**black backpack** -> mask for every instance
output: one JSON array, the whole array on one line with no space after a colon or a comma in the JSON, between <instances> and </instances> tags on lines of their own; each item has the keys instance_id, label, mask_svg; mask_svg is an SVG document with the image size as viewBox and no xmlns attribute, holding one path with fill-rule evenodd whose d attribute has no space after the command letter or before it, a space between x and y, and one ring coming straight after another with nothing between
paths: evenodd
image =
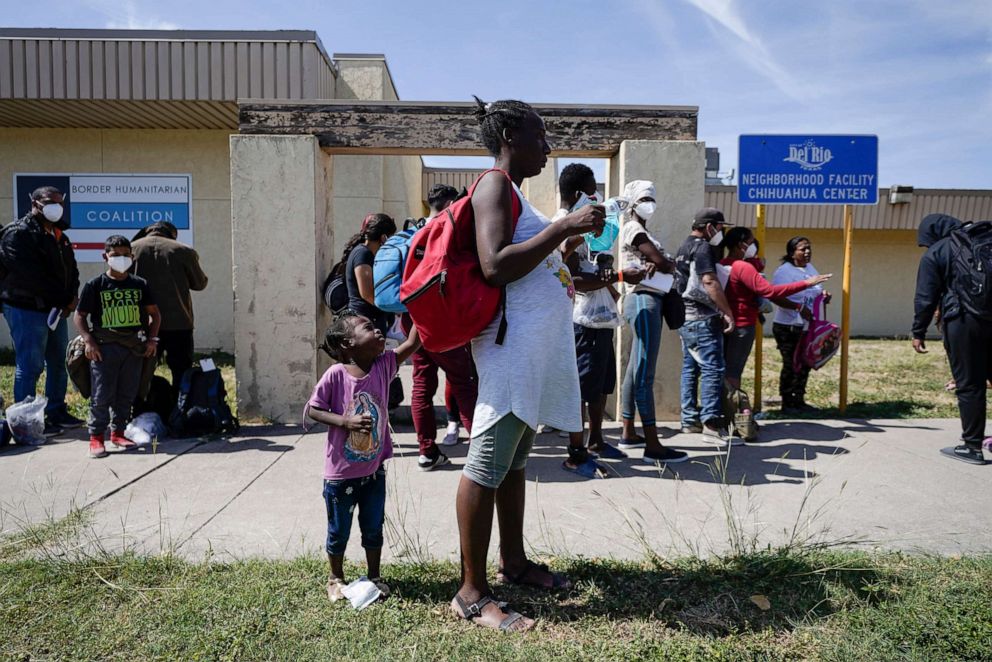
<instances>
[{"instance_id":1,"label":"black backpack","mask_svg":"<svg viewBox=\"0 0 992 662\"><path fill-rule=\"evenodd\" d=\"M203 436L213 434L236 434L239 429L239 422L233 415L226 401L226 391L220 370L203 371L199 366L194 366L184 373L180 383L179 392L176 406L169 418L168 424L172 434L178 437Z\"/></svg>"},{"instance_id":2,"label":"black backpack","mask_svg":"<svg viewBox=\"0 0 992 662\"><path fill-rule=\"evenodd\" d=\"M970 313L984 320L992 320L992 220L966 224L952 231L950 236L952 287L962 307Z\"/></svg>"},{"instance_id":3,"label":"black backpack","mask_svg":"<svg viewBox=\"0 0 992 662\"><path fill-rule=\"evenodd\" d=\"M349 306L349 297L346 283L343 275L335 275L332 270L325 280L321 288L322 295L324 303L333 313L338 314Z\"/></svg>"},{"instance_id":4,"label":"black backpack","mask_svg":"<svg viewBox=\"0 0 992 662\"><path fill-rule=\"evenodd\" d=\"M163 422L168 420L176 408L177 398L172 385L163 377L155 374L151 379L147 396L143 399L137 399L134 404L133 412L135 416L145 413L155 413L159 415Z\"/></svg>"}]
</instances>

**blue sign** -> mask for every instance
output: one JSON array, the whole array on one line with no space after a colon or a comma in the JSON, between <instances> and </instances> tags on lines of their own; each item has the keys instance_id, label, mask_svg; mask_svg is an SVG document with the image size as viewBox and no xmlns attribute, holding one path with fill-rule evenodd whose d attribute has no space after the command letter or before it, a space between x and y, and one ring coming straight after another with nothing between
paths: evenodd
<instances>
[{"instance_id":1,"label":"blue sign","mask_svg":"<svg viewBox=\"0 0 992 662\"><path fill-rule=\"evenodd\" d=\"M77 203L70 204L73 216L73 229L121 229L133 231L154 223L166 221L172 223L180 230L189 229L189 204L161 203Z\"/></svg>"},{"instance_id":2,"label":"blue sign","mask_svg":"<svg viewBox=\"0 0 992 662\"><path fill-rule=\"evenodd\" d=\"M750 204L838 204L873 205L878 203L878 137L869 135L741 135L739 139L738 202Z\"/></svg>"}]
</instances>

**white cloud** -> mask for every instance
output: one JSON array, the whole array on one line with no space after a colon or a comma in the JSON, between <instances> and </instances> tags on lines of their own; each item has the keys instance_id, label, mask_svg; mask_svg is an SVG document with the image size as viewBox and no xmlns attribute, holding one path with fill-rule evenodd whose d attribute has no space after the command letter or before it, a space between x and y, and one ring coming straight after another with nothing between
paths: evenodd
<instances>
[{"instance_id":1,"label":"white cloud","mask_svg":"<svg viewBox=\"0 0 992 662\"><path fill-rule=\"evenodd\" d=\"M763 75L783 93L796 100L807 100L820 94L819 90L797 78L775 59L760 38L751 31L740 14L733 0L684 0L731 33L735 39L728 44L738 58Z\"/></svg>"},{"instance_id":2,"label":"white cloud","mask_svg":"<svg viewBox=\"0 0 992 662\"><path fill-rule=\"evenodd\" d=\"M180 29L180 25L171 21L163 20L136 5L133 1L116 2L104 0L92 0L89 4L96 11L103 15L107 20L105 27L109 29L152 30L175 30Z\"/></svg>"}]
</instances>

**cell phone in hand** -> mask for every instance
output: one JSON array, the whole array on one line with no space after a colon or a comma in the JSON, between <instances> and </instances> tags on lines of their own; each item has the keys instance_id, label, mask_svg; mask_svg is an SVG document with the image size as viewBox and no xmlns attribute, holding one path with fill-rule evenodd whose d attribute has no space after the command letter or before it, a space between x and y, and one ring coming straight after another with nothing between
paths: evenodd
<instances>
[{"instance_id":1,"label":"cell phone in hand","mask_svg":"<svg viewBox=\"0 0 992 662\"><path fill-rule=\"evenodd\" d=\"M595 257L597 269L601 271L614 268L615 259L613 255L608 253L599 253Z\"/></svg>"}]
</instances>

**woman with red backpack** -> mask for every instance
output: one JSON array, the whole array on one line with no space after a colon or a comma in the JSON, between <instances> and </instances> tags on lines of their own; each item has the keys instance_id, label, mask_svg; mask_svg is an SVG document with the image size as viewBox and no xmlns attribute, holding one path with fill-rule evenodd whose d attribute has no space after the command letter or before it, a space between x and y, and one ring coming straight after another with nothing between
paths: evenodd
<instances>
[{"instance_id":1,"label":"woman with red backpack","mask_svg":"<svg viewBox=\"0 0 992 662\"><path fill-rule=\"evenodd\" d=\"M780 374L780 394L782 398L782 412L792 414L818 411L804 400L810 367L804 365L797 371L793 359L798 345L802 339L808 322L812 319L811 305L822 293L824 304L829 303L831 295L819 285L814 285L790 296L781 304L777 306L773 326L773 334L784 364ZM782 285L805 280L820 274L811 263L811 243L807 237L797 236L787 242L785 255L781 259L782 264L773 275L772 285Z\"/></svg>"},{"instance_id":2,"label":"woman with red backpack","mask_svg":"<svg viewBox=\"0 0 992 662\"><path fill-rule=\"evenodd\" d=\"M486 573L494 507L497 511L501 534L498 577L504 582L551 590L571 587L570 580L527 558L523 542L526 462L540 422L569 431L581 431L580 392L572 330L573 282L557 248L568 238L590 232L601 232L606 222L603 206L588 205L553 224L526 201L519 188L524 179L541 173L550 152L544 122L531 106L519 101L480 102L476 111L484 145L495 158L494 169L483 174L471 192L475 244L483 278L490 286L504 288L504 315L498 314L471 343L479 377L478 398L473 422L472 442L456 498L462 562L462 583L450 606L458 616L503 631L524 631L535 622L511 610L493 596Z\"/></svg>"}]
</instances>

